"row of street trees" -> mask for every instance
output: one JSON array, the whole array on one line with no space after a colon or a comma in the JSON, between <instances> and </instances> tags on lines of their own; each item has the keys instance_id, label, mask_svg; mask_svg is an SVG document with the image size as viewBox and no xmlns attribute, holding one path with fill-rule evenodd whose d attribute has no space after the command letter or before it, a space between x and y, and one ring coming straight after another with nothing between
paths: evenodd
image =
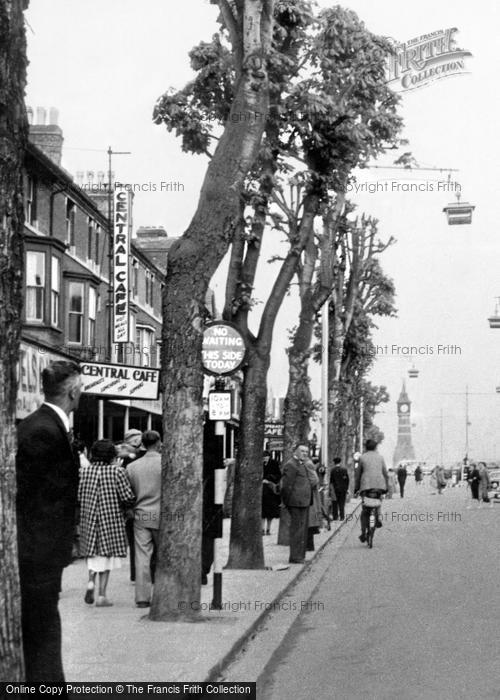
<instances>
[{"instance_id":1,"label":"row of street trees","mask_svg":"<svg viewBox=\"0 0 500 700\"><path fill-rule=\"evenodd\" d=\"M307 370L318 313L328 299L331 318L330 440L347 451L359 395L371 396L369 414L385 394L364 380L370 362L369 331L373 316L393 312L393 289L377 261L385 246L378 239L376 222L362 215L356 218L344 192L354 170L385 150L398 146L401 120L397 113L397 98L385 85L385 60L392 50L388 41L369 32L355 14L338 6L318 13L310 0L211 0L220 9L219 28L210 42L197 45L189 56L196 77L180 91L164 94L155 107L154 119L179 135L184 150L209 158L195 214L186 232L170 249L164 295L162 375L164 438L162 490L162 512L184 512L183 527L169 517L161 521L157 572L150 618L160 621L195 616L200 605L179 605L200 600L203 438L203 417L201 348L206 295L211 279L226 255L230 255L223 318L236 324L246 339L249 351L243 375L240 447L236 465L229 568L263 568L260 509L267 375L277 314L293 283L297 281L298 319L289 350L290 383L287 395L285 454L289 454L293 442L308 438L311 405ZM22 205L21 172L27 129L24 102L26 58L23 18L26 0L0 0L0 255L2 303L0 307L0 595L0 676L13 681L22 677L14 497L16 366L18 357L22 300ZM250 315L255 312L255 281L264 239L270 239L278 252L267 273L273 276L272 290L261 311L256 331L251 331Z\"/></svg>"},{"instance_id":2,"label":"row of street trees","mask_svg":"<svg viewBox=\"0 0 500 700\"><path fill-rule=\"evenodd\" d=\"M398 98L385 85L385 62L392 50L388 41L369 32L355 14L338 6L316 14L310 0L278 0L271 2L220 0L220 28L210 41L198 45L189 53L195 76L180 92L169 91L158 100L153 118L181 137L183 150L208 156L209 162L196 217L169 257L164 304L163 372L165 445L162 499L166 511L184 507L190 516L182 531L166 521L161 525L159 573L151 615L154 620L193 616L192 605L179 614L178 601L199 601L200 578L202 378L200 356L205 291L216 268L226 253L230 255L223 318L235 324L245 337L249 351L243 377L239 441L234 483L229 568L264 568L261 529L261 487L267 381L276 317L294 279L298 278L300 314L290 350L290 382L286 403L285 457L294 443L308 437L311 406L307 368L317 313L328 298L332 317L330 411L330 439L347 438L337 430L339 413L345 419L351 409L342 390L348 384L354 398L368 366L351 359L354 328L368 327L374 314L392 313L392 297L377 307L374 300L392 285L383 275L377 258L387 245L377 240L377 223L364 215L354 220L344 192L354 171L388 148L399 147L402 122L397 113ZM264 238L271 237L278 252L267 274L273 276L272 290L262 308L256 331L250 331L249 315L255 311L255 280ZM249 32L254 35L251 57L246 57L244 39ZM238 176L230 171L239 148ZM252 100L241 86L248 82ZM359 382L354 391L353 372Z\"/></svg>"}]
</instances>

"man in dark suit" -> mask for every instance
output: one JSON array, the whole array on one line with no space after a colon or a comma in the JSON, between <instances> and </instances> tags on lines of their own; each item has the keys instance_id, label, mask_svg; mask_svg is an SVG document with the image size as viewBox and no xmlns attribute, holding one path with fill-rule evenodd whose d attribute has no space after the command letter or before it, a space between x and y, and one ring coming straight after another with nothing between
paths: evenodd
<instances>
[{"instance_id":1,"label":"man in dark suit","mask_svg":"<svg viewBox=\"0 0 500 700\"><path fill-rule=\"evenodd\" d=\"M281 486L281 497L290 514L290 563L304 563L306 550L309 506L312 500L312 487L305 462L308 458L309 452L307 446L300 444L295 447L293 457L284 465Z\"/></svg>"},{"instance_id":2,"label":"man in dark suit","mask_svg":"<svg viewBox=\"0 0 500 700\"><path fill-rule=\"evenodd\" d=\"M400 491L400 497L403 498L404 494L405 483L407 478L407 471L406 467L404 463L399 465L397 472L397 478L399 483Z\"/></svg>"},{"instance_id":3,"label":"man in dark suit","mask_svg":"<svg viewBox=\"0 0 500 700\"><path fill-rule=\"evenodd\" d=\"M63 568L70 563L74 533L78 482L79 461L73 450L70 438L69 414L78 407L81 390L80 369L76 363L68 361L55 361L42 371L42 381L45 403L18 425L18 449L16 462L17 480L17 518L19 563L21 594L23 647L27 682L44 682L65 683L61 655L61 629L58 606Z\"/></svg>"},{"instance_id":4,"label":"man in dark suit","mask_svg":"<svg viewBox=\"0 0 500 700\"><path fill-rule=\"evenodd\" d=\"M340 514L340 520L345 520L345 505L346 497L349 487L349 476L346 468L341 466L341 458L337 457L334 460L334 466L331 471L330 476L330 493L332 500L332 508L333 520L337 520Z\"/></svg>"}]
</instances>

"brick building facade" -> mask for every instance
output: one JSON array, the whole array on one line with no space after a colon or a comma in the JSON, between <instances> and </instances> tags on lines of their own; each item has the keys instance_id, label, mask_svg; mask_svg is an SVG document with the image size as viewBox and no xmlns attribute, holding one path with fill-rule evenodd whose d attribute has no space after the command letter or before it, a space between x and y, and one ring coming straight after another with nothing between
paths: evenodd
<instances>
[{"instance_id":1,"label":"brick building facade","mask_svg":"<svg viewBox=\"0 0 500 700\"><path fill-rule=\"evenodd\" d=\"M26 151L24 172L25 216L24 238L25 250L25 302L20 354L17 416L20 420L34 410L43 400L41 389L41 371L51 360L66 358L156 367L159 363L159 346L161 339L161 297L168 248L174 238L162 243L163 256L157 254L153 260L132 238L129 273L130 342L119 346L110 344L109 331L112 319L110 311L110 287L109 232L107 212L108 186L101 181L101 188L95 192L74 181L71 175L61 167L63 134L57 123L57 112L51 108L47 125L45 109L37 108L37 124L30 126L30 141ZM118 441L128 428L161 428L161 404L159 400L101 400L96 396L84 395L74 418L74 429L89 445L99 434L99 413L105 436Z\"/></svg>"}]
</instances>

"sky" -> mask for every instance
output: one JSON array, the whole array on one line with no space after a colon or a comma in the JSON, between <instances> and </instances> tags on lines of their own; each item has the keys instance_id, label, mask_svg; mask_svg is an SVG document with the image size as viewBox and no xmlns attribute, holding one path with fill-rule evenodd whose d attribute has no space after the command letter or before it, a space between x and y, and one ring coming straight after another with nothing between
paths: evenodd
<instances>
[{"instance_id":1,"label":"sky","mask_svg":"<svg viewBox=\"0 0 500 700\"><path fill-rule=\"evenodd\" d=\"M356 12L370 30L402 42L438 30L456 27L458 46L473 53L466 61L467 74L447 78L402 94L401 113L406 123L403 134L420 166L441 168L444 172L371 169L360 175L359 183L379 185L378 191L353 193L351 198L361 210L378 218L381 238L398 240L380 259L385 272L396 282L398 317L379 320L374 340L380 349L369 379L388 388L392 401L381 408L376 420L386 437L380 449L391 462L397 430L396 402L404 379L412 404L413 441L419 459L437 463L442 452L445 462L461 459L465 454L466 386L469 393L469 456L476 459L500 459L500 377L500 330L490 330L487 321L500 294L498 218L500 145L496 132L499 109L497 31L500 21L500 6L492 0L482 0L480 12L474 3L432 2L427 0L403 6L394 0L351 0L342 4ZM132 153L113 157L116 179L143 185L134 200L134 225L163 225L171 237L182 234L194 213L206 166L205 158L183 153L178 140L151 120L155 101L170 87L181 88L192 76L187 52L201 40L209 40L216 28L217 9L206 0L185 0L180 4L162 0L48 0L32 0L26 15L29 59L27 105L58 108L65 141L62 165L73 174L107 169L107 148ZM284 396L287 384L286 361L287 329L296 324L297 304L292 294L286 301L277 321L269 386L274 396ZM454 200L453 192L441 191L452 167L452 180L460 183L462 199L475 205L472 225L448 226L442 208ZM273 242L267 245L259 273L256 297L265 300L271 278L266 258L275 251ZM223 298L224 269L212 281L220 306ZM320 394L319 367L312 367L312 389L317 399ZM401 191L409 181L423 185L418 193ZM408 372L413 363L420 373L417 379L409 379ZM386 153L376 164L391 165L391 155ZM409 359L410 345L418 348L417 355ZM258 323L259 304L253 324Z\"/></svg>"}]
</instances>

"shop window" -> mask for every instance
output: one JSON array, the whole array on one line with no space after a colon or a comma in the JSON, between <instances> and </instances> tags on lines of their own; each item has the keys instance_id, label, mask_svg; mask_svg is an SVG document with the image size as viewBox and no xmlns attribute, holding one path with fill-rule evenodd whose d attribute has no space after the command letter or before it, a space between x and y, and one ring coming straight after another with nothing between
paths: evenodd
<instances>
[{"instance_id":1,"label":"shop window","mask_svg":"<svg viewBox=\"0 0 500 700\"><path fill-rule=\"evenodd\" d=\"M68 338L69 342L81 344L83 339L83 299L84 287L83 283L75 282L70 282L68 290L69 303L68 324Z\"/></svg>"},{"instance_id":2,"label":"shop window","mask_svg":"<svg viewBox=\"0 0 500 700\"><path fill-rule=\"evenodd\" d=\"M26 255L26 321L43 322L44 318L45 286L45 254L42 252L32 251L28 251Z\"/></svg>"},{"instance_id":3,"label":"shop window","mask_svg":"<svg viewBox=\"0 0 500 700\"><path fill-rule=\"evenodd\" d=\"M60 300L60 261L58 257L52 256L51 263L51 324L54 326L59 326Z\"/></svg>"}]
</instances>

